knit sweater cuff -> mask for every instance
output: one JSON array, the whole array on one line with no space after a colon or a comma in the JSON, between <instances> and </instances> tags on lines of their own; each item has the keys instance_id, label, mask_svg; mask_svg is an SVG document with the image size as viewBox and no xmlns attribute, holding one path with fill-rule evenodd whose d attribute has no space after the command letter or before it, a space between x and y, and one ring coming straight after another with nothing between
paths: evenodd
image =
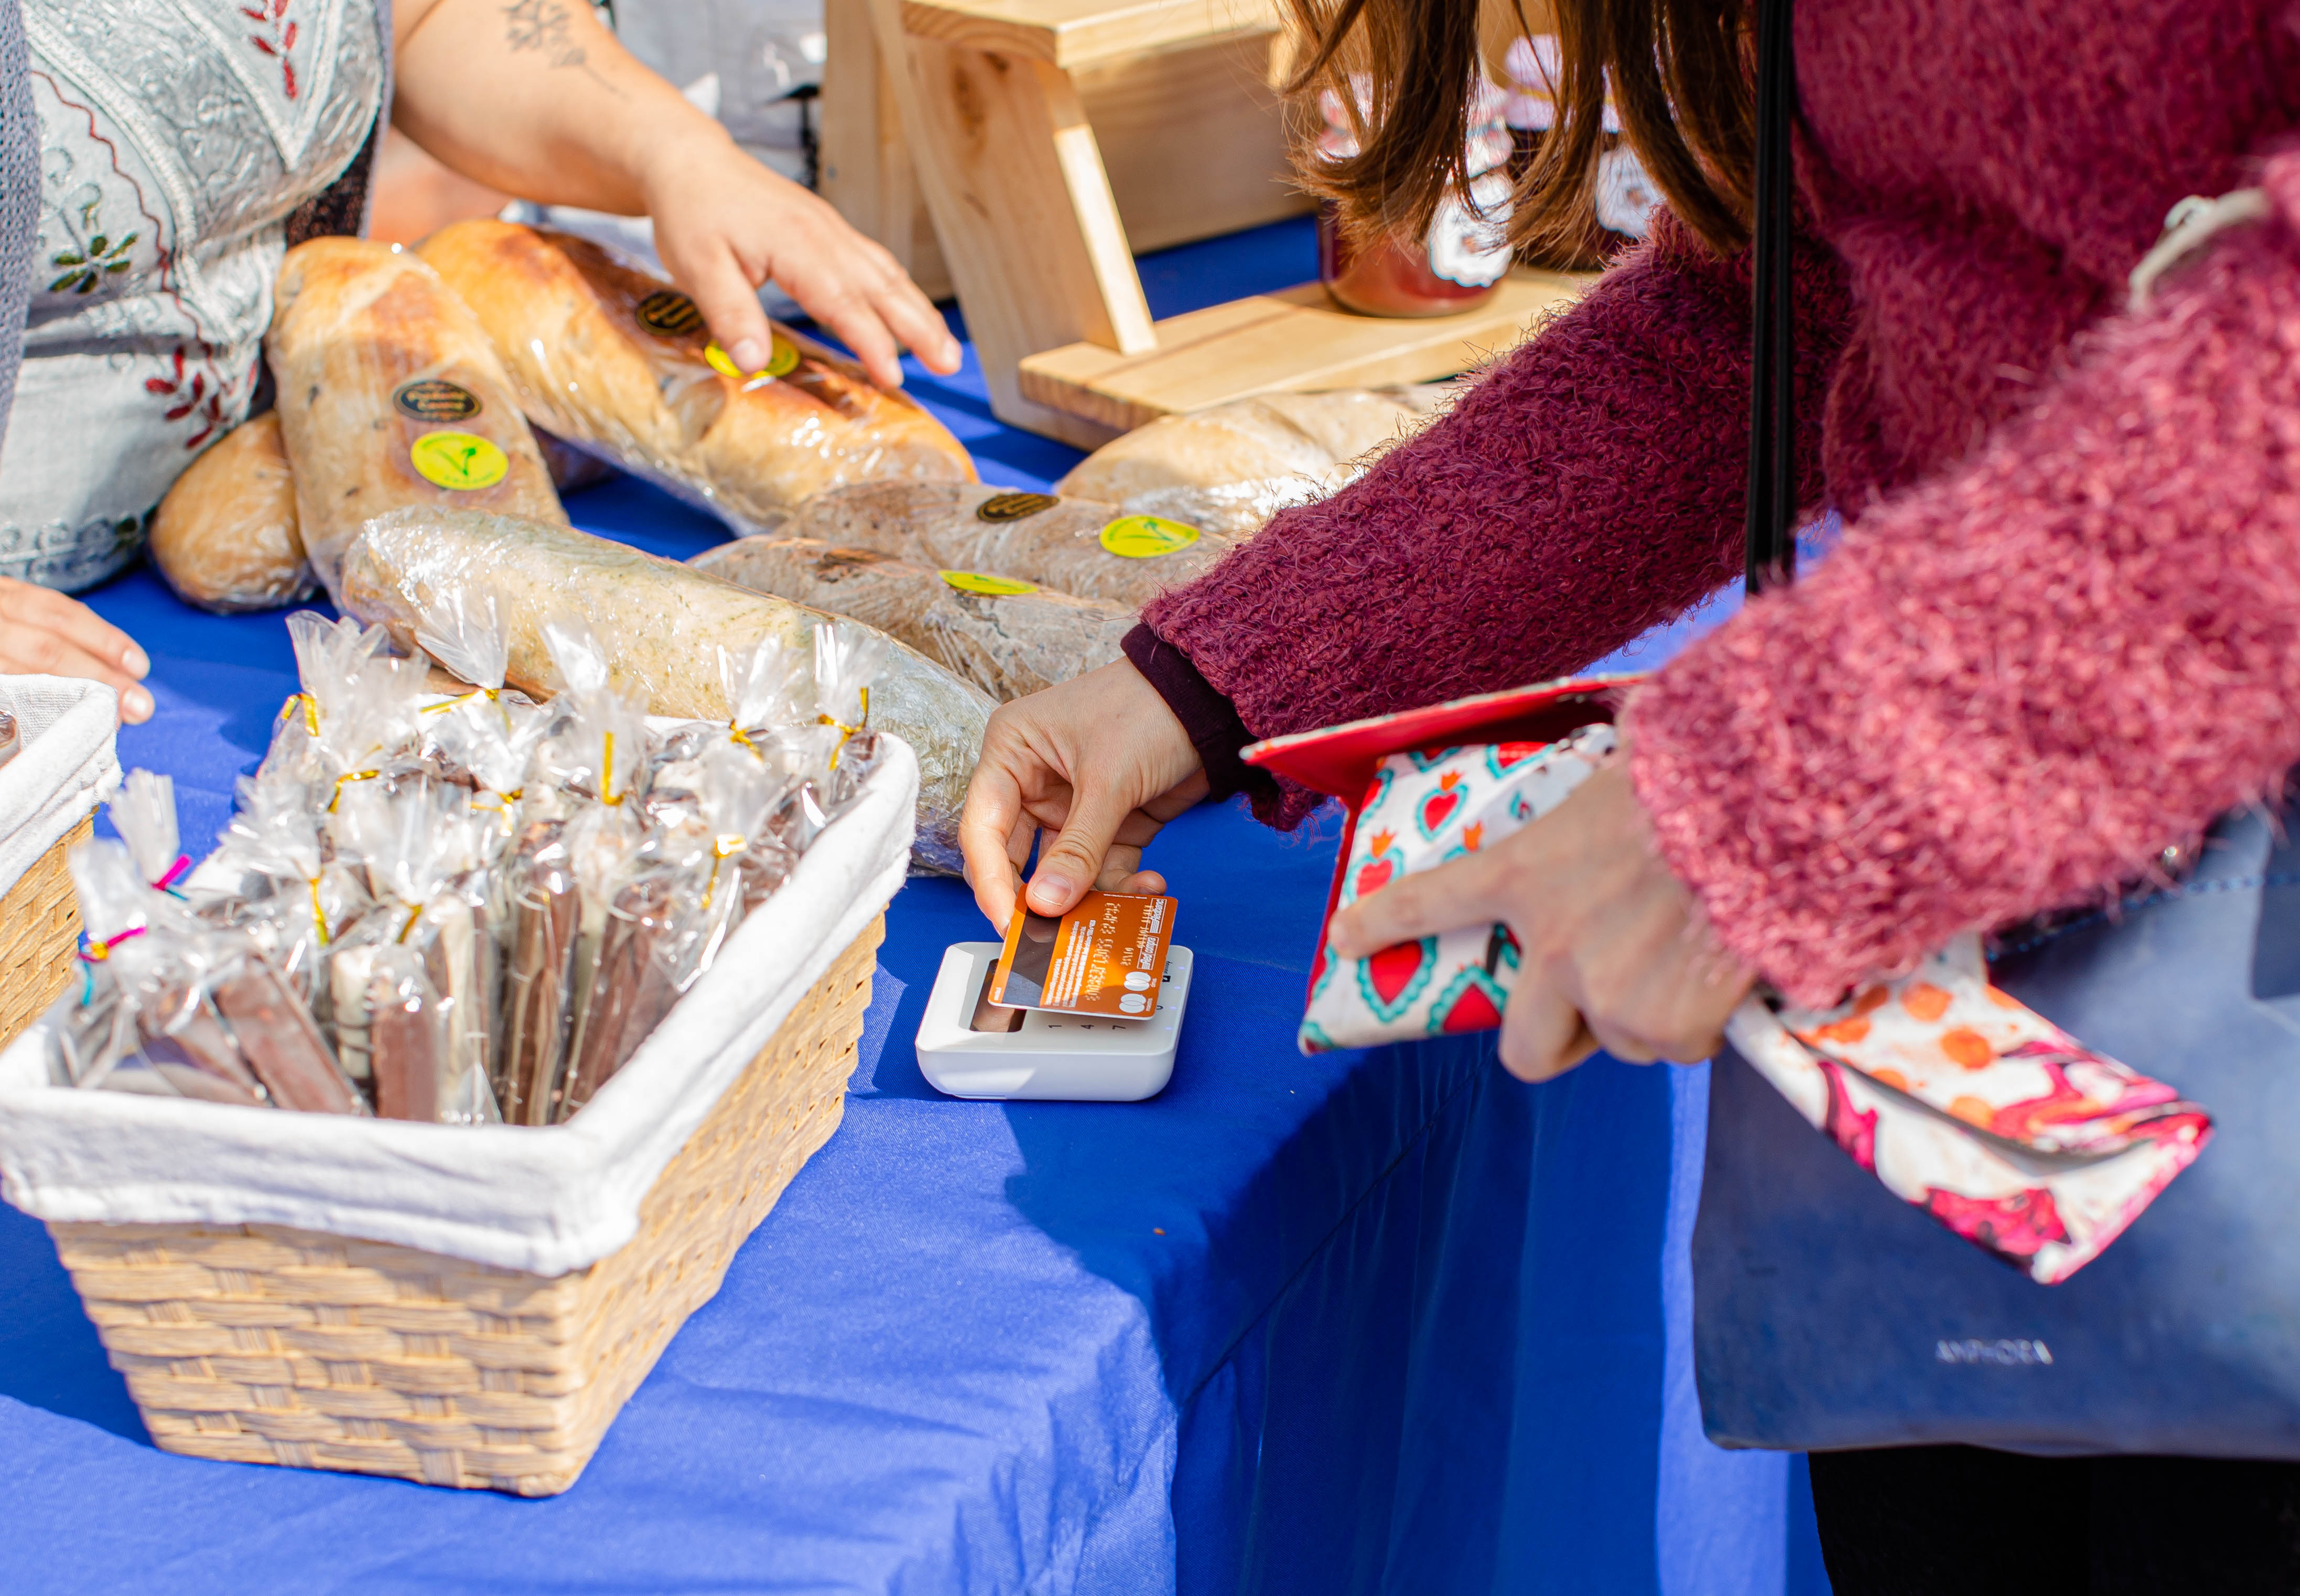
<instances>
[{"instance_id":1,"label":"knit sweater cuff","mask_svg":"<svg viewBox=\"0 0 2300 1596\"><path fill-rule=\"evenodd\" d=\"M1185 654L1159 637L1147 624L1138 623L1123 639L1121 648L1128 659L1160 695L1180 723L1198 753L1210 783L1209 799L1220 800L1250 787L1255 773L1239 759L1240 750L1255 740L1229 700L1211 685Z\"/></svg>"}]
</instances>

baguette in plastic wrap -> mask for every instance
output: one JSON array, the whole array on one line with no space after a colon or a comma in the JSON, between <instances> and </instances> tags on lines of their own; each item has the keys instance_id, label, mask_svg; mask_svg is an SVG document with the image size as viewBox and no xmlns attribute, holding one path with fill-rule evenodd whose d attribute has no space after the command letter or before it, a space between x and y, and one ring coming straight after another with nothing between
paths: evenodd
<instances>
[{"instance_id":1,"label":"baguette in plastic wrap","mask_svg":"<svg viewBox=\"0 0 2300 1596\"><path fill-rule=\"evenodd\" d=\"M569 613L586 620L608 653L611 685L659 714L724 723L733 712L720 672L719 649L738 650L771 637L792 649L812 650L814 625L830 616L564 526L457 511L405 510L370 523L347 549L333 595L339 608L412 648L422 614L451 591L491 596L510 645L506 682L536 697L555 694L564 686L545 643L546 625ZM869 699L870 723L910 743L921 766L914 859L928 869L958 873L957 822L993 702L980 691L912 649L895 645Z\"/></svg>"},{"instance_id":2,"label":"baguette in plastic wrap","mask_svg":"<svg viewBox=\"0 0 2300 1596\"><path fill-rule=\"evenodd\" d=\"M1100 600L1138 610L1163 589L1194 580L1231 547L1231 539L1156 517L1129 516L1107 504L977 486L888 482L862 485L821 495L801 506L785 531L841 547L869 549L921 567L999 572L1079 597Z\"/></svg>"},{"instance_id":3,"label":"baguette in plastic wrap","mask_svg":"<svg viewBox=\"0 0 2300 1596\"><path fill-rule=\"evenodd\" d=\"M284 607L311 596L317 585L304 550L298 525L294 478L284 446L279 415L274 410L243 423L204 453L175 482L154 512L149 540L153 560L171 589L188 603L221 614Z\"/></svg>"},{"instance_id":4,"label":"baguette in plastic wrap","mask_svg":"<svg viewBox=\"0 0 2300 1596\"><path fill-rule=\"evenodd\" d=\"M910 646L1004 701L1024 696L1116 660L1136 613L1124 606L1079 597L1000 574L920 566L871 549L843 548L812 539L741 538L704 552L688 564L750 589L862 622Z\"/></svg>"},{"instance_id":5,"label":"baguette in plastic wrap","mask_svg":"<svg viewBox=\"0 0 2300 1596\"><path fill-rule=\"evenodd\" d=\"M1428 425L1454 391L1451 384L1262 395L1154 421L1097 449L1054 486L1065 497L1100 500L1133 511L1138 497L1162 490L1266 484L1277 494L1291 484L1306 497L1340 487L1373 455Z\"/></svg>"},{"instance_id":6,"label":"baguette in plastic wrap","mask_svg":"<svg viewBox=\"0 0 2300 1596\"><path fill-rule=\"evenodd\" d=\"M298 526L312 569L331 591L343 549L366 521L394 509L414 506L483 511L563 523L565 518L546 469L494 348L469 310L424 262L379 243L323 237L288 251L279 272L277 308L265 347L278 384L278 413L295 479Z\"/></svg>"},{"instance_id":7,"label":"baguette in plastic wrap","mask_svg":"<svg viewBox=\"0 0 2300 1596\"><path fill-rule=\"evenodd\" d=\"M963 447L913 399L873 386L857 364L785 328L773 328L773 356L765 372L738 373L712 339L694 301L660 279L620 263L589 240L487 219L458 222L430 236L418 251L472 309L493 339L533 422L751 532L775 531L799 500L828 489L867 480L972 481L975 469Z\"/></svg>"}]
</instances>

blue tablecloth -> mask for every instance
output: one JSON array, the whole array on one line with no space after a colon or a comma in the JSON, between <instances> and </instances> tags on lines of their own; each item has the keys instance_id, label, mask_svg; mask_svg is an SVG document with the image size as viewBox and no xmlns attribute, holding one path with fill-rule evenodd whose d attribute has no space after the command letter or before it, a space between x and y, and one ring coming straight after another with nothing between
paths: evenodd
<instances>
[{"instance_id":1,"label":"blue tablecloth","mask_svg":"<svg viewBox=\"0 0 2300 1596\"><path fill-rule=\"evenodd\" d=\"M1303 1058L1291 1045L1335 828L1281 838L1227 806L1184 816L1156 846L1199 965L1173 1084L1147 1105L983 1105L941 1099L922 1082L910 1044L943 947L985 931L958 884L913 882L895 902L843 1129L799 1176L629 1404L578 1486L551 1501L171 1458L153 1449L37 1224L0 1208L0 1500L9 1591L320 1592L1485 1592L1801 1596L1825 1591L1798 1460L1719 1451L1702 1440L1689 1366L1688 1247L1701 1167L1706 1072L1593 1064L1538 1090L1509 1081L1478 1040ZM159 716L121 734L121 757L174 775L189 841L213 831L292 682L280 620L196 614L139 572L94 597L151 652ZM1307 230L1292 224L1146 260L1146 281L1160 313L1308 275ZM917 385L997 480L1038 487L1076 456L992 421L974 372ZM578 523L674 556L718 539L713 524L623 480L571 499Z\"/></svg>"}]
</instances>

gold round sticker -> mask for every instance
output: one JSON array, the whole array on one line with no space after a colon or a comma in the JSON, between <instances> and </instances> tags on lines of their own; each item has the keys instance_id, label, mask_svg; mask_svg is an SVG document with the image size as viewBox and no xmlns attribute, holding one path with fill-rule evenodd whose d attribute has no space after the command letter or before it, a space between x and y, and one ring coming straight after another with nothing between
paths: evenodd
<instances>
[{"instance_id":1,"label":"gold round sticker","mask_svg":"<svg viewBox=\"0 0 2300 1596\"><path fill-rule=\"evenodd\" d=\"M1185 523L1149 514L1120 517L1103 527L1099 539L1105 551L1128 558L1152 558L1180 551L1200 540L1200 530Z\"/></svg>"},{"instance_id":2,"label":"gold round sticker","mask_svg":"<svg viewBox=\"0 0 2300 1596\"><path fill-rule=\"evenodd\" d=\"M672 289L663 289L649 295L639 302L635 313L642 324L657 336L667 338L688 336L704 329L704 322L699 309L687 295Z\"/></svg>"},{"instance_id":3,"label":"gold round sticker","mask_svg":"<svg viewBox=\"0 0 2300 1596\"><path fill-rule=\"evenodd\" d=\"M756 380L762 378L780 378L797 368L800 357L796 348L780 335L772 337L771 356L767 364L758 371L746 374L739 371L725 350L714 339L707 344L704 353L706 361L716 372L739 381Z\"/></svg>"},{"instance_id":4,"label":"gold round sticker","mask_svg":"<svg viewBox=\"0 0 2300 1596\"><path fill-rule=\"evenodd\" d=\"M977 519L992 524L1024 519L1054 507L1060 502L1054 496L1037 492L1008 491L995 494L978 506L975 512Z\"/></svg>"},{"instance_id":5,"label":"gold round sticker","mask_svg":"<svg viewBox=\"0 0 2300 1596\"><path fill-rule=\"evenodd\" d=\"M988 573L963 571L944 570L938 572L945 583L956 589L989 596L1013 596L1031 593L1038 590L1035 584L1016 579Z\"/></svg>"},{"instance_id":6,"label":"gold round sticker","mask_svg":"<svg viewBox=\"0 0 2300 1596\"><path fill-rule=\"evenodd\" d=\"M466 491L488 488L500 482L508 472L508 461L502 449L487 439L460 431L437 431L418 438L410 449L411 464L420 475L438 486L453 490Z\"/></svg>"}]
</instances>

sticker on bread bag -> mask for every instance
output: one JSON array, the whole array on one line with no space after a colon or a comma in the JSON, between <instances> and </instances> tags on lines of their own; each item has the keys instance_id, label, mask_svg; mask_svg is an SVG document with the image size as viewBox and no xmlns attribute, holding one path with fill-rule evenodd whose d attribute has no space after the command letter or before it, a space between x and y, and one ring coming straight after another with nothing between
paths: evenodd
<instances>
[{"instance_id":1,"label":"sticker on bread bag","mask_svg":"<svg viewBox=\"0 0 2300 1596\"><path fill-rule=\"evenodd\" d=\"M1018 905L989 988L988 1001L996 1006L1096 1015L1112 1019L1146 1018L1155 1008L1157 984L1166 964L1177 904L1171 897L1091 892L1058 921Z\"/></svg>"},{"instance_id":2,"label":"sticker on bread bag","mask_svg":"<svg viewBox=\"0 0 2300 1596\"><path fill-rule=\"evenodd\" d=\"M420 475L438 487L457 491L479 490L499 483L508 472L508 460L501 449L488 439L469 433L449 430L429 433L416 439L410 449L410 462Z\"/></svg>"},{"instance_id":3,"label":"sticker on bread bag","mask_svg":"<svg viewBox=\"0 0 2300 1596\"><path fill-rule=\"evenodd\" d=\"M1138 514L1121 517L1106 524L1100 532L1100 544L1109 553L1126 558L1154 558L1192 547L1202 536L1197 528L1158 515Z\"/></svg>"},{"instance_id":4,"label":"sticker on bread bag","mask_svg":"<svg viewBox=\"0 0 2300 1596\"><path fill-rule=\"evenodd\" d=\"M404 416L422 422L444 422L468 419L480 413L483 405L478 396L461 385L443 379L413 380L400 386L392 395L393 404Z\"/></svg>"},{"instance_id":5,"label":"sticker on bread bag","mask_svg":"<svg viewBox=\"0 0 2300 1596\"><path fill-rule=\"evenodd\" d=\"M683 293L671 289L663 289L649 295L636 306L636 316L646 329L659 337L676 338L689 336L704 330L705 323L702 313L692 299Z\"/></svg>"},{"instance_id":6,"label":"sticker on bread bag","mask_svg":"<svg viewBox=\"0 0 2300 1596\"><path fill-rule=\"evenodd\" d=\"M1009 491L996 494L984 500L975 510L976 518L986 522L997 523L1018 521L1055 506L1060 501L1054 496L1038 492Z\"/></svg>"},{"instance_id":7,"label":"sticker on bread bag","mask_svg":"<svg viewBox=\"0 0 2300 1596\"><path fill-rule=\"evenodd\" d=\"M796 369L801 358L796 347L777 333L771 339L771 352L767 364L756 372L746 373L740 372L726 351L714 340L706 345L704 355L706 362L714 370L729 378L748 382L768 378L779 378Z\"/></svg>"},{"instance_id":8,"label":"sticker on bread bag","mask_svg":"<svg viewBox=\"0 0 2300 1596\"><path fill-rule=\"evenodd\" d=\"M944 569L938 573L946 584L954 589L992 597L1025 595L1038 591L1037 586L1028 581L991 573Z\"/></svg>"}]
</instances>

